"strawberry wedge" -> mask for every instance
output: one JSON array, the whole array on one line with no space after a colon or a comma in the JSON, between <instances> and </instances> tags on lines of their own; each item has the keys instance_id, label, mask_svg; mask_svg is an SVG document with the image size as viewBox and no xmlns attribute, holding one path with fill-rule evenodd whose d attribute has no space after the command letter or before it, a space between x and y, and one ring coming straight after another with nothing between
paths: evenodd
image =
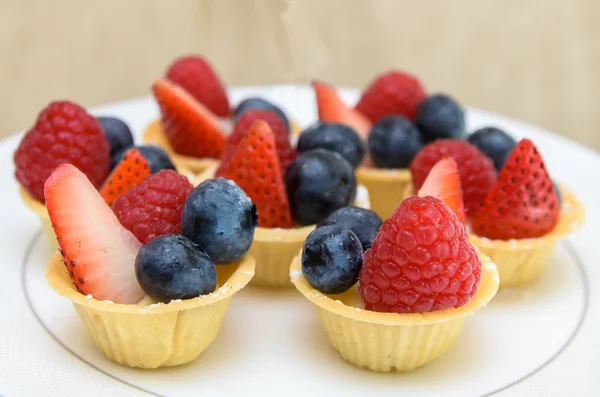
<instances>
[{"instance_id":1,"label":"strawberry wedge","mask_svg":"<svg viewBox=\"0 0 600 397\"><path fill-rule=\"evenodd\" d=\"M440 199L454 212L463 224L465 219L464 204L461 189L460 175L455 160L450 157L445 157L434 165L427 177L418 193L420 197L431 196Z\"/></svg>"},{"instance_id":2,"label":"strawberry wedge","mask_svg":"<svg viewBox=\"0 0 600 397\"><path fill-rule=\"evenodd\" d=\"M68 271L74 283L82 294L91 294L96 300L109 300L116 303L131 304L136 303L145 295L136 279L134 268L135 259L141 245L134 235L122 226L108 205L83 173L71 164L63 164L56 168L46 182L44 191L46 200L46 205L55 234Z\"/></svg>"}]
</instances>

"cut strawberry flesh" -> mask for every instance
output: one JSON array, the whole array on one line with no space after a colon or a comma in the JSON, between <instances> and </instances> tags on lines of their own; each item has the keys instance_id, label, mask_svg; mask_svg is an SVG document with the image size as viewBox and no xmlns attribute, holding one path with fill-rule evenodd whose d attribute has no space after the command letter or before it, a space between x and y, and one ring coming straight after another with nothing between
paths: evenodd
<instances>
[{"instance_id":1,"label":"cut strawberry flesh","mask_svg":"<svg viewBox=\"0 0 600 397\"><path fill-rule=\"evenodd\" d=\"M456 214L460 221L464 223L465 218L464 209L464 204L461 191L460 175L455 160L450 157L445 157L434 165L418 193L420 197L431 196L440 199Z\"/></svg>"},{"instance_id":2,"label":"cut strawberry flesh","mask_svg":"<svg viewBox=\"0 0 600 397\"><path fill-rule=\"evenodd\" d=\"M116 303L132 304L138 302L144 295L136 279L134 268L135 259L141 245L134 235L122 226L108 205L83 173L70 164L64 164L56 168L46 182L45 187L46 206L68 271L79 291L84 294L91 294L95 299L112 301Z\"/></svg>"}]
</instances>

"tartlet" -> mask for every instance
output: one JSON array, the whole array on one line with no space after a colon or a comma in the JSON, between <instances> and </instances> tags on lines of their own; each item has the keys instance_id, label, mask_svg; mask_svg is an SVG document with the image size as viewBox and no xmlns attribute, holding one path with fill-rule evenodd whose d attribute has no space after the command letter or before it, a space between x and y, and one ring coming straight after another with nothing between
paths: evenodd
<instances>
[{"instance_id":1,"label":"tartlet","mask_svg":"<svg viewBox=\"0 0 600 397\"><path fill-rule=\"evenodd\" d=\"M232 296L245 287L254 275L255 260L247 254L241 261L228 265L217 265L218 285L216 292L187 300L174 300L167 304L155 303L144 305L145 299L139 304L116 304L109 301L100 301L82 294L76 288L71 279L61 256L57 253L52 256L47 266L46 276L51 287L58 293L71 301L87 332L97 347L101 351L111 360L126 366L144 368L152 368L181 365L195 360L212 342L216 337Z\"/></svg>"},{"instance_id":2,"label":"tartlet","mask_svg":"<svg viewBox=\"0 0 600 397\"><path fill-rule=\"evenodd\" d=\"M478 236L473 233L469 233L469 240L483 253L488 256L497 264L501 282L501 287L512 287L525 285L538 278L545 268L558 243L566 236L578 230L583 224L585 213L585 209L574 193L563 185L559 186L563 202L558 223L552 231L544 236L536 238L505 240L496 240Z\"/></svg>"},{"instance_id":3,"label":"tartlet","mask_svg":"<svg viewBox=\"0 0 600 397\"><path fill-rule=\"evenodd\" d=\"M559 242L568 235L578 230L583 224L585 213L585 209L572 190L561 184L559 188L563 203L560 214L559 222L553 231L543 237L523 239L503 240L496 240L478 236L469 230L468 237L470 242L491 259L497 266L501 281L500 288L523 286L535 280L540 276ZM408 197L415 195L412 185L407 185L404 194Z\"/></svg>"},{"instance_id":4,"label":"tartlet","mask_svg":"<svg viewBox=\"0 0 600 397\"><path fill-rule=\"evenodd\" d=\"M303 276L300 256L296 256L290 266L290 277L293 284L316 308L321 322L330 343L343 359L357 366L380 372L388 372L392 371L405 372L413 370L441 356L455 341L468 317L486 305L495 295L499 286L499 277L497 268L489 258L480 254L482 265L482 274L479 287L474 297L462 307L421 314L416 313L404 314L375 312L362 309L356 286L342 294L331 297L314 289Z\"/></svg>"},{"instance_id":5,"label":"tartlet","mask_svg":"<svg viewBox=\"0 0 600 397\"><path fill-rule=\"evenodd\" d=\"M291 229L256 227L253 242L248 253L256 259L256 270L251 284L268 287L291 287L289 276L289 264L297 254L306 238L315 227L315 224ZM366 187L358 185L357 190L357 196L354 205L360 207L370 209L370 198ZM207 169L197 177L195 185L214 177L217 167L216 165Z\"/></svg>"}]
</instances>

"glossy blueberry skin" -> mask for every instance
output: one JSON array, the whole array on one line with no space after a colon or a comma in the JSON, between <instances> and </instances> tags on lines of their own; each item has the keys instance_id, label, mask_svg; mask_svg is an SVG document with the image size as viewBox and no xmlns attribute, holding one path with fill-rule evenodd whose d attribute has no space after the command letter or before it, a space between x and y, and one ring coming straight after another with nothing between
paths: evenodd
<instances>
[{"instance_id":1,"label":"glossy blueberry skin","mask_svg":"<svg viewBox=\"0 0 600 397\"><path fill-rule=\"evenodd\" d=\"M357 282L363 259L363 248L357 236L351 231L336 225L332 225L319 228L310 233L304 243L302 254L302 269L304 277L313 288L325 294L339 294L345 292Z\"/></svg>"},{"instance_id":2,"label":"glossy blueberry skin","mask_svg":"<svg viewBox=\"0 0 600 397\"><path fill-rule=\"evenodd\" d=\"M231 263L241 259L247 252L253 239L258 217L256 207L244 191L232 181L220 178L205 181L193 189L184 204L181 223L183 235L202 247L216 264L222 264Z\"/></svg>"},{"instance_id":3,"label":"glossy blueberry skin","mask_svg":"<svg viewBox=\"0 0 600 397\"><path fill-rule=\"evenodd\" d=\"M366 150L365 145L354 129L346 125L336 123L318 122L303 131L298 140L297 149L300 154L314 149L320 148L332 151L339 154L343 157L355 168L362 162Z\"/></svg>"},{"instance_id":4,"label":"glossy blueberry skin","mask_svg":"<svg viewBox=\"0 0 600 397\"><path fill-rule=\"evenodd\" d=\"M109 144L111 156L124 149L126 149L134 145L133 137L129 126L123 121L117 118L100 116L96 118L100 125L106 137Z\"/></svg>"},{"instance_id":5,"label":"glossy blueberry skin","mask_svg":"<svg viewBox=\"0 0 600 397\"><path fill-rule=\"evenodd\" d=\"M338 209L331 214L324 220L317 225L318 228L331 225L335 225L353 232L359 239L364 250L370 248L383 222L381 218L373 211L358 207L350 206Z\"/></svg>"},{"instance_id":6,"label":"glossy blueberry skin","mask_svg":"<svg viewBox=\"0 0 600 397\"><path fill-rule=\"evenodd\" d=\"M167 303L174 299L189 299L214 292L217 285L217 275L215 267L207 253L199 246L179 234L172 234L158 237L142 246L136 257L135 266L136 277L143 291L155 301Z\"/></svg>"},{"instance_id":7,"label":"glossy blueberry skin","mask_svg":"<svg viewBox=\"0 0 600 397\"><path fill-rule=\"evenodd\" d=\"M236 121L240 118L243 113L249 110L266 110L274 112L282 119L285 125L288 132L289 132L290 128L289 120L286 115L281 108L270 102L264 99L257 97L251 97L245 99L237 105L234 111L234 117Z\"/></svg>"},{"instance_id":8,"label":"glossy blueberry skin","mask_svg":"<svg viewBox=\"0 0 600 397\"><path fill-rule=\"evenodd\" d=\"M401 116L387 116L378 121L373 127L369 135L368 140L369 151L373 161L378 168L399 169L404 168L408 168L415 155L421 150L426 143L418 129L407 119Z\"/></svg>"},{"instance_id":9,"label":"glossy blueberry skin","mask_svg":"<svg viewBox=\"0 0 600 397\"><path fill-rule=\"evenodd\" d=\"M491 127L486 127L477 130L467 137L467 141L480 149L485 154L493 160L496 170L500 171L517 143L515 139L499 128Z\"/></svg>"},{"instance_id":10,"label":"glossy blueberry skin","mask_svg":"<svg viewBox=\"0 0 600 397\"><path fill-rule=\"evenodd\" d=\"M139 150L141 154L147 161L152 173L155 173L163 169L177 170L171 161L168 154L160 147L153 145L140 145L135 147ZM111 157L111 168L114 168L120 161L128 149L124 149Z\"/></svg>"},{"instance_id":11,"label":"glossy blueberry skin","mask_svg":"<svg viewBox=\"0 0 600 397\"><path fill-rule=\"evenodd\" d=\"M337 153L321 149L316 149L300 154L288 168L285 175L285 181L287 193L293 218L299 224L304 225L315 224L323 220L334 211L348 205L353 202L356 192L356 181L353 168L350 163Z\"/></svg>"},{"instance_id":12,"label":"glossy blueberry skin","mask_svg":"<svg viewBox=\"0 0 600 397\"><path fill-rule=\"evenodd\" d=\"M416 124L425 139L429 142L439 139L451 138L456 139L462 139L465 135L465 118L463 109L454 99L444 94L436 94L427 98L420 103L417 110L416 119Z\"/></svg>"}]
</instances>

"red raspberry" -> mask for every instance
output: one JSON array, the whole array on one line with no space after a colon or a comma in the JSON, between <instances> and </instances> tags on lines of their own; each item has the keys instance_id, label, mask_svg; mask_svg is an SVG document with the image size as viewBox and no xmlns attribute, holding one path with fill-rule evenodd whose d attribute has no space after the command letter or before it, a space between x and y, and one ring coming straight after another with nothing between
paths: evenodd
<instances>
[{"instance_id":1,"label":"red raspberry","mask_svg":"<svg viewBox=\"0 0 600 397\"><path fill-rule=\"evenodd\" d=\"M15 176L21 185L37 200L44 201L44 184L46 180L57 166L64 163L71 163L84 173L96 188L99 188L109 173L110 163L109 145L101 128L95 118L87 113L85 109L74 103L67 101L51 102L47 107L40 112L35 124L25 135L14 155L14 162L16 167Z\"/></svg>"},{"instance_id":2,"label":"red raspberry","mask_svg":"<svg viewBox=\"0 0 600 397\"><path fill-rule=\"evenodd\" d=\"M440 200L430 196L424 197L414 196L404 200L390 218L384 222L374 241L371 249L367 250L359 277L359 293L366 309L379 312L418 313L441 310L465 305L476 294L481 276L481 264L476 250L468 241L464 227L450 209Z\"/></svg>"},{"instance_id":3,"label":"red raspberry","mask_svg":"<svg viewBox=\"0 0 600 397\"><path fill-rule=\"evenodd\" d=\"M186 199L193 187L187 178L178 174L172 170L163 170L149 176L133 187L115 201L112 208L122 225L129 230L144 244L162 235L177 233L181 233L180 223L183 206Z\"/></svg>"},{"instance_id":4,"label":"red raspberry","mask_svg":"<svg viewBox=\"0 0 600 397\"><path fill-rule=\"evenodd\" d=\"M166 73L166 78L182 87L195 98L215 114L220 117L229 117L231 112L227 95L223 84L209 63L201 57L191 55L182 57L174 61L169 67Z\"/></svg>"},{"instance_id":5,"label":"red raspberry","mask_svg":"<svg viewBox=\"0 0 600 397\"><path fill-rule=\"evenodd\" d=\"M228 137L223 154L221 166L215 175L220 176L228 165L236 151L239 144L248 133L249 130L256 120L261 120L266 121L274 135L276 149L282 175L284 175L286 170L296 157L298 152L291 146L287 127L283 120L275 112L264 110L250 110L243 113L235 125L233 131Z\"/></svg>"},{"instance_id":6,"label":"red raspberry","mask_svg":"<svg viewBox=\"0 0 600 397\"><path fill-rule=\"evenodd\" d=\"M398 71L393 70L377 77L365 90L356 106L357 110L368 118L373 123L375 123L385 116L392 115L402 115L411 120L414 120L416 113L418 104L424 99L426 95L418 79L408 74Z\"/></svg>"},{"instance_id":7,"label":"red raspberry","mask_svg":"<svg viewBox=\"0 0 600 397\"><path fill-rule=\"evenodd\" d=\"M415 157L411 163L410 168L414 188L417 192L424 182L433 166L440 160L447 156L452 157L457 164L460 176L466 216L474 215L489 191L497 179L497 174L492 160L476 147L462 140L448 139L442 139L426 145Z\"/></svg>"}]
</instances>

